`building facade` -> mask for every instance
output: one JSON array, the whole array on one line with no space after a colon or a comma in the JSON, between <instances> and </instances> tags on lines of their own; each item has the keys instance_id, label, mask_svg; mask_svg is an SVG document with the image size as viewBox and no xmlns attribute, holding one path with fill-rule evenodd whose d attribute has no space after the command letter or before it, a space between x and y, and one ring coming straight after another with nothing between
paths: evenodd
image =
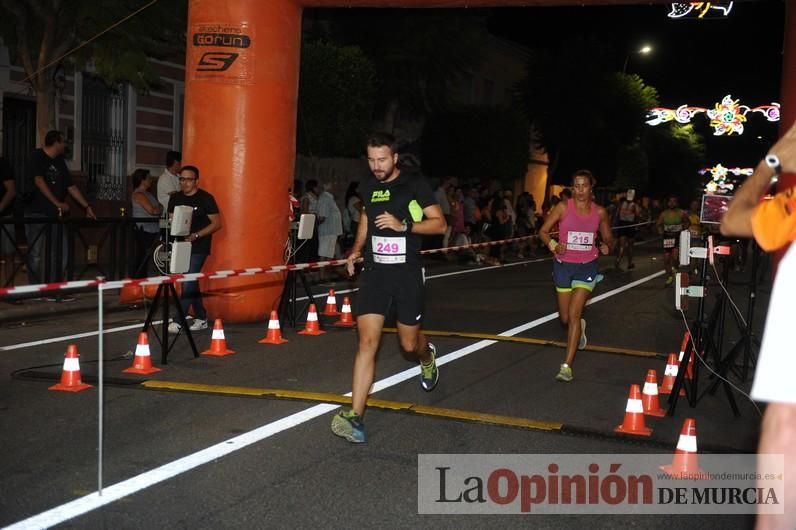
<instances>
[{"instance_id":1,"label":"building facade","mask_svg":"<svg viewBox=\"0 0 796 530\"><path fill-rule=\"evenodd\" d=\"M170 61L150 60L161 79L158 86L146 93L141 93L126 83L110 87L88 70L75 72L58 69L53 77L53 84L57 95L55 127L65 134L68 142L67 163L92 199L101 202L128 201L130 192L128 177L135 169L144 168L157 176L162 171L167 150L181 150L185 81L184 59L178 57ZM8 50L0 45L0 113L2 154L14 168L18 188L23 195L32 187L28 165L30 154L41 142L36 129L36 101L34 92L25 79L24 68L10 63Z\"/></svg>"}]
</instances>

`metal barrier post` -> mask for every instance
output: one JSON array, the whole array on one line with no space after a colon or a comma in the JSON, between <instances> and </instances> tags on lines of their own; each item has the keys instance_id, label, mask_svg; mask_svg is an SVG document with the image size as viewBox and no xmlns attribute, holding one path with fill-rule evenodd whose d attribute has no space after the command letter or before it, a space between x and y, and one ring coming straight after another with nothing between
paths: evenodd
<instances>
[{"instance_id":1,"label":"metal barrier post","mask_svg":"<svg viewBox=\"0 0 796 530\"><path fill-rule=\"evenodd\" d=\"M52 262L52 224L46 219L44 219L43 229L44 233L44 254L40 253L39 271L37 271L39 275L39 281L42 283L48 283L52 281L51 276Z\"/></svg>"},{"instance_id":2,"label":"metal barrier post","mask_svg":"<svg viewBox=\"0 0 796 530\"><path fill-rule=\"evenodd\" d=\"M66 276L66 280L70 281L74 280L75 245L75 232L77 229L73 223L69 222L67 225L67 253Z\"/></svg>"},{"instance_id":3,"label":"metal barrier post","mask_svg":"<svg viewBox=\"0 0 796 530\"><path fill-rule=\"evenodd\" d=\"M104 329L103 314L103 302L104 294L103 283L98 283L98 360L99 363L98 374L98 474L97 478L98 482L98 494L102 497L103 479L103 445L104 439L103 435L104 413L104 409L103 405L104 399L104 340L103 333ZM103 280L100 276L97 280Z\"/></svg>"},{"instance_id":4,"label":"metal barrier post","mask_svg":"<svg viewBox=\"0 0 796 530\"><path fill-rule=\"evenodd\" d=\"M64 280L64 272L65 264L63 260L64 246L64 230L65 222L63 217L59 217L58 221L55 226L56 241L55 242L55 258L54 262L55 266L55 270L50 277L50 281L59 282Z\"/></svg>"}]
</instances>

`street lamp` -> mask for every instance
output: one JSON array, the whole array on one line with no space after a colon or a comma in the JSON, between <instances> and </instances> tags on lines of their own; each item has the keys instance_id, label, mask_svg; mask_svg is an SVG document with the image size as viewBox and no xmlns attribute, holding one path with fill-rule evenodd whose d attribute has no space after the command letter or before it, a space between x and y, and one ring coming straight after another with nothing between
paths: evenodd
<instances>
[{"instance_id":1,"label":"street lamp","mask_svg":"<svg viewBox=\"0 0 796 530\"><path fill-rule=\"evenodd\" d=\"M642 55L649 55L653 51L653 47L648 44L644 44L643 46L634 52L629 52L626 56L623 67L622 73L626 75L629 59L632 53L636 53Z\"/></svg>"}]
</instances>

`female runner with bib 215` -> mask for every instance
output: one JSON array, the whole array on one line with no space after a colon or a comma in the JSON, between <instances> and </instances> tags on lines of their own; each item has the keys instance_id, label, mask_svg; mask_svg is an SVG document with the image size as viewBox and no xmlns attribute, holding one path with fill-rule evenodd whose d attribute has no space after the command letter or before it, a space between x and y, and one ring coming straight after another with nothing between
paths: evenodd
<instances>
[{"instance_id":1,"label":"female runner with bib 215","mask_svg":"<svg viewBox=\"0 0 796 530\"><path fill-rule=\"evenodd\" d=\"M540 230L540 238L554 254L553 277L557 295L560 322L568 328L566 358L555 378L559 381L568 382L573 379L572 366L577 349L584 349L587 342L585 331L586 323L582 316L585 305L595 285L602 279L598 266L598 249L596 238L598 231L601 237L599 252L607 256L612 243L612 234L605 209L592 201L592 191L596 181L589 170L578 170L573 174L572 181L573 198L559 203L550 214ZM550 229L559 222L559 241L551 237Z\"/></svg>"}]
</instances>

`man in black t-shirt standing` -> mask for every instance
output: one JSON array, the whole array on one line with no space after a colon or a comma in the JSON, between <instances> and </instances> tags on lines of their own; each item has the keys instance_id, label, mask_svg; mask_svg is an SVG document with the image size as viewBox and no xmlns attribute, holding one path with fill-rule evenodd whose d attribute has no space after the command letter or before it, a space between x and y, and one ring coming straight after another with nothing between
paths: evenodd
<instances>
[{"instance_id":1,"label":"man in black t-shirt standing","mask_svg":"<svg viewBox=\"0 0 796 530\"><path fill-rule=\"evenodd\" d=\"M388 133L375 133L367 140L367 158L373 177L359 185L363 206L355 242L347 263L348 273L353 276L355 261L362 255L365 263L359 284L357 325L359 340L354 366L352 400L352 409L339 412L333 419L331 427L334 433L353 443L365 442L363 418L367 397L374 380L376 355L380 341L385 319L391 308L395 310L400 348L420 361L420 385L426 391L434 390L439 378L434 347L420 330L423 313L423 272L420 255L422 235L444 234L448 225L428 183L422 178L402 174L397 166L398 156L396 140Z\"/></svg>"},{"instance_id":2,"label":"man in black t-shirt standing","mask_svg":"<svg viewBox=\"0 0 796 530\"><path fill-rule=\"evenodd\" d=\"M199 175L199 169L194 166L183 166L179 180L181 189L178 193L171 195L168 204L168 211L170 218L176 206L185 205L193 208L193 212L191 224L191 233L183 239L192 243L189 273L199 273L211 251L212 234L221 229L222 225L219 209L213 196L198 187ZM192 332L208 328L206 311L203 305L201 293L197 281L183 282L180 303L184 314L187 314L189 307L193 307L195 317L189 327ZM178 333L184 323L172 322L169 326L170 333Z\"/></svg>"},{"instance_id":3,"label":"man in black t-shirt standing","mask_svg":"<svg viewBox=\"0 0 796 530\"><path fill-rule=\"evenodd\" d=\"M31 157L31 174L34 185L33 196L25 214L29 217L37 217L55 219L65 216L69 213L70 205L67 201L67 194L71 195L76 202L85 209L86 216L92 219L97 219L92 208L78 187L72 181L70 173L63 156L67 145L61 132L54 130L46 134L44 147L36 150ZM68 249L66 243L66 233L58 223L48 224L26 224L26 235L29 247L28 271L30 283L48 282L60 280L68 259ZM50 277L46 277L45 271L41 267L42 256L45 246L48 228L51 243L50 260ZM57 251L59 244L62 250L59 265ZM56 240L60 231L61 241Z\"/></svg>"}]
</instances>

